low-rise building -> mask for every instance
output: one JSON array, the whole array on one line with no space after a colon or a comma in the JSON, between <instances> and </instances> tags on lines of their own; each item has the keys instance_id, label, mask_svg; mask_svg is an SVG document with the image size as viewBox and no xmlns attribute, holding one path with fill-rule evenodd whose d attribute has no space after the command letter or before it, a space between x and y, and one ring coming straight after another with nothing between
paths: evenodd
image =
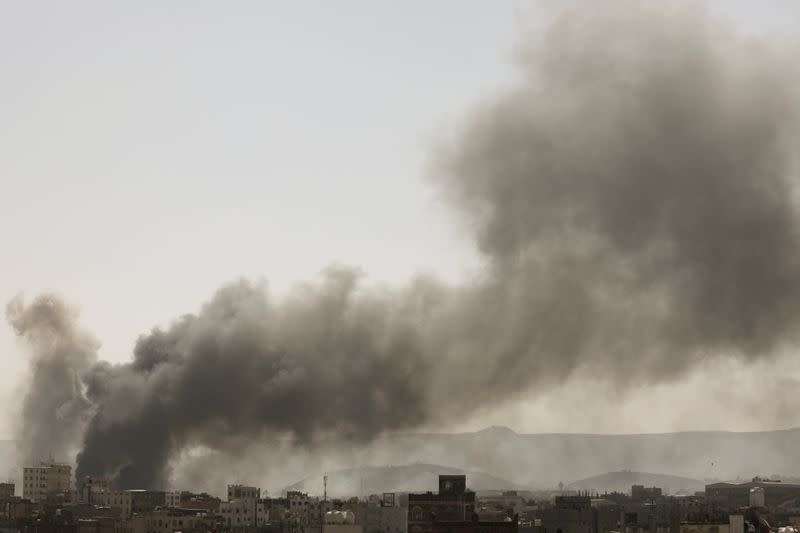
<instances>
[{"instance_id":1,"label":"low-rise building","mask_svg":"<svg viewBox=\"0 0 800 533\"><path fill-rule=\"evenodd\" d=\"M364 533L407 533L408 529L408 513L407 509L396 505L395 493L387 493L375 499L370 499L365 511L364 529Z\"/></svg>"},{"instance_id":2,"label":"low-rise building","mask_svg":"<svg viewBox=\"0 0 800 533\"><path fill-rule=\"evenodd\" d=\"M133 493L129 491L98 490L92 493L92 501L95 505L107 507L118 510L121 518L126 519L131 518L133 511Z\"/></svg>"},{"instance_id":3,"label":"low-rise building","mask_svg":"<svg viewBox=\"0 0 800 533\"><path fill-rule=\"evenodd\" d=\"M166 493L163 491L159 491L139 489L131 489L124 492L130 493L131 513L143 513L153 511L157 508L166 506Z\"/></svg>"},{"instance_id":4,"label":"low-rise building","mask_svg":"<svg viewBox=\"0 0 800 533\"><path fill-rule=\"evenodd\" d=\"M216 525L216 520L214 516L203 513L198 513L193 510L185 510L179 508L161 509L139 513L131 519L131 533L149 533L200 532L205 533L212 530Z\"/></svg>"},{"instance_id":5,"label":"low-rise building","mask_svg":"<svg viewBox=\"0 0 800 533\"><path fill-rule=\"evenodd\" d=\"M260 488L235 484L227 487L228 501L219 503L219 514L224 524L230 527L262 526L267 522L268 516L266 511L264 502L260 497L261 492Z\"/></svg>"},{"instance_id":6,"label":"low-rise building","mask_svg":"<svg viewBox=\"0 0 800 533\"><path fill-rule=\"evenodd\" d=\"M786 501L800 497L800 484L794 483L786 483L776 480L763 479L756 477L750 482L737 484L731 483L717 483L706 485L705 492L705 497L708 504L730 510L739 509L750 505L751 489L758 488L763 491L763 505L768 508L776 507Z\"/></svg>"}]
</instances>

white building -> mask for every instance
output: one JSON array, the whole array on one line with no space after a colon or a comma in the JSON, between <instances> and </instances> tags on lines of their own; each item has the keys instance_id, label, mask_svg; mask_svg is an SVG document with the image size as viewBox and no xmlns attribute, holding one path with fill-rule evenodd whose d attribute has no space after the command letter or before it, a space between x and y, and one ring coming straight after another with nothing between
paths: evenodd
<instances>
[{"instance_id":1,"label":"white building","mask_svg":"<svg viewBox=\"0 0 800 533\"><path fill-rule=\"evenodd\" d=\"M38 466L23 467L23 489L22 494L23 498L29 499L34 502L44 501L48 495L71 494L71 466L66 464L50 462L43 462Z\"/></svg>"},{"instance_id":2,"label":"white building","mask_svg":"<svg viewBox=\"0 0 800 533\"><path fill-rule=\"evenodd\" d=\"M170 492L165 492L165 506L169 508L173 508L180 507L181 503L181 492L177 491Z\"/></svg>"}]
</instances>

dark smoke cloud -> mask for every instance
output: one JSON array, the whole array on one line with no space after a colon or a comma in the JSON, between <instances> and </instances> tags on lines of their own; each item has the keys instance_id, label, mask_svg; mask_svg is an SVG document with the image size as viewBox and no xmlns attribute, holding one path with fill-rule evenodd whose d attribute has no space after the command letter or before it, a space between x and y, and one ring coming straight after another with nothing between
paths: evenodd
<instances>
[{"instance_id":1,"label":"dark smoke cloud","mask_svg":"<svg viewBox=\"0 0 800 533\"><path fill-rule=\"evenodd\" d=\"M43 294L28 304L19 296L8 303L6 313L8 322L19 336L25 340L30 348L30 383L22 405L19 441L21 457L28 465L52 456L59 460L66 460L81 440L81 432L91 414L91 405L82 392L81 377L97 359L98 341L78 325L78 312L54 294Z\"/></svg>"},{"instance_id":2,"label":"dark smoke cloud","mask_svg":"<svg viewBox=\"0 0 800 533\"><path fill-rule=\"evenodd\" d=\"M384 432L467 418L476 410L508 401L517 395L560 385L579 369L622 388L629 382L660 382L680 378L710 356L760 360L795 342L800 309L795 160L797 138L796 85L791 51L780 43L747 41L709 18L701 7L606 1L600 6L589 3L564 14L520 49L524 82L480 108L454 142L438 155L433 180L473 230L488 267L478 279L457 288L421 278L403 290L364 286L355 270L328 270L319 283L299 287L284 301L274 302L263 286L242 282L222 288L204 308L140 339L129 365L97 364L86 378L87 394L97 411L87 430L77 473L112 475L122 487L158 487L168 483L170 459L197 445L223 452L264 436L283 435L311 448L332 434L341 440L364 441Z\"/></svg>"},{"instance_id":3,"label":"dark smoke cloud","mask_svg":"<svg viewBox=\"0 0 800 533\"><path fill-rule=\"evenodd\" d=\"M300 287L282 304L271 302L265 287L243 281L221 289L197 315L185 316L166 331L156 330L138 341L131 364L118 366L98 365L87 379L89 398L100 407L86 434L84 448L79 457L79 474L112 474L120 486L131 487L163 486L167 482L165 466L170 458L188 445L199 444L214 448L232 446L241 438L256 438L265 432L290 433L300 445L312 444L319 434L333 430L342 438L362 440L388 429L413 426L427 418L425 380L414 380L415 373L425 374L426 358L421 352L418 323L425 315L409 308L418 304L414 288L398 299L391 294L358 294L357 273L346 269L329 269L320 285Z\"/></svg>"},{"instance_id":4,"label":"dark smoke cloud","mask_svg":"<svg viewBox=\"0 0 800 533\"><path fill-rule=\"evenodd\" d=\"M506 324L497 368L518 369L523 380L538 372L566 374L582 363L595 364L609 374L625 377L640 373L658 380L683 372L697 359L719 352L754 358L772 352L782 343L794 340L799 308L798 216L796 202L797 82L788 52L777 44L742 40L698 9L685 5L665 14L664 7L634 2L616 2L599 8L584 6L559 18L521 54L526 83L486 106L443 158L445 170L437 176L445 192L475 229L477 242L495 266L488 301L497 306L502 323L490 320L479 336L494 339Z\"/></svg>"}]
</instances>

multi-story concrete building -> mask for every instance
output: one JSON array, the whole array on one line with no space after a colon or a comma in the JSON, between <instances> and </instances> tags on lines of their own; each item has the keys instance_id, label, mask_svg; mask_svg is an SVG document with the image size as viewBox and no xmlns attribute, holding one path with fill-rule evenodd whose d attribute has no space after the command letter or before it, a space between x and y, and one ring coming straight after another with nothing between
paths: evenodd
<instances>
[{"instance_id":1,"label":"multi-story concrete building","mask_svg":"<svg viewBox=\"0 0 800 533\"><path fill-rule=\"evenodd\" d=\"M9 499L15 497L15 484L12 482L6 482L4 483L0 483L0 501Z\"/></svg>"},{"instance_id":2,"label":"multi-story concrete building","mask_svg":"<svg viewBox=\"0 0 800 533\"><path fill-rule=\"evenodd\" d=\"M428 525L434 521L443 522L453 522L470 520L475 508L475 492L466 490L466 475L439 475L439 493L426 492L408 495L408 530L417 533L425 531Z\"/></svg>"},{"instance_id":3,"label":"multi-story concrete building","mask_svg":"<svg viewBox=\"0 0 800 533\"><path fill-rule=\"evenodd\" d=\"M131 518L133 511L133 495L131 491L97 490L92 493L92 503L99 506L108 507L119 510L119 516L124 519Z\"/></svg>"},{"instance_id":4,"label":"multi-story concrete building","mask_svg":"<svg viewBox=\"0 0 800 533\"><path fill-rule=\"evenodd\" d=\"M298 491L287 491L287 497L288 511L297 514L304 514L312 504L314 499L312 498L306 493Z\"/></svg>"},{"instance_id":5,"label":"multi-story concrete building","mask_svg":"<svg viewBox=\"0 0 800 533\"><path fill-rule=\"evenodd\" d=\"M594 533L594 518L590 496L557 496L553 507L542 510L540 516L543 533Z\"/></svg>"},{"instance_id":6,"label":"multi-story concrete building","mask_svg":"<svg viewBox=\"0 0 800 533\"><path fill-rule=\"evenodd\" d=\"M511 516L522 513L526 506L526 500L515 490L504 491L499 494L493 495L486 495L479 497L476 506L480 515L493 511L503 511L507 516Z\"/></svg>"},{"instance_id":7,"label":"multi-story concrete building","mask_svg":"<svg viewBox=\"0 0 800 533\"><path fill-rule=\"evenodd\" d=\"M441 475L439 479L439 493L408 494L408 533L518 533L518 521L516 517L501 521L481 521L475 511L475 493L466 489L466 478L462 475Z\"/></svg>"},{"instance_id":8,"label":"multi-story concrete building","mask_svg":"<svg viewBox=\"0 0 800 533\"><path fill-rule=\"evenodd\" d=\"M158 533L189 532L203 532L212 531L215 526L215 518L211 515L191 511L187 512L180 509L161 509L140 513L131 520L132 525L131 533Z\"/></svg>"},{"instance_id":9,"label":"multi-story concrete building","mask_svg":"<svg viewBox=\"0 0 800 533\"><path fill-rule=\"evenodd\" d=\"M370 498L369 503L366 508L364 524L364 533L407 533L408 529L408 509L396 505L395 493L385 493L382 498L374 499Z\"/></svg>"},{"instance_id":10,"label":"multi-story concrete building","mask_svg":"<svg viewBox=\"0 0 800 533\"><path fill-rule=\"evenodd\" d=\"M152 511L157 508L166 506L165 491L156 491L140 489L134 489L125 491L130 494L131 502L131 513L140 513Z\"/></svg>"},{"instance_id":11,"label":"multi-story concrete building","mask_svg":"<svg viewBox=\"0 0 800 533\"><path fill-rule=\"evenodd\" d=\"M169 491L165 493L165 506L169 508L174 508L181 507L181 492L177 491Z\"/></svg>"},{"instance_id":12,"label":"multi-story concrete building","mask_svg":"<svg viewBox=\"0 0 800 533\"><path fill-rule=\"evenodd\" d=\"M772 508L792 499L800 498L800 484L790 483L784 483L780 481L755 478L750 482L738 484L726 483L717 483L706 485L705 490L706 501L709 505L716 506L729 510L733 510L749 506L751 490L755 488L763 488L764 507Z\"/></svg>"},{"instance_id":13,"label":"multi-story concrete building","mask_svg":"<svg viewBox=\"0 0 800 533\"><path fill-rule=\"evenodd\" d=\"M78 482L79 501L86 503L94 503L94 494L96 493L110 490L110 483L107 478L91 476L86 476Z\"/></svg>"},{"instance_id":14,"label":"multi-story concrete building","mask_svg":"<svg viewBox=\"0 0 800 533\"><path fill-rule=\"evenodd\" d=\"M48 496L71 494L71 466L66 464L51 462L43 462L38 466L29 466L23 468L23 497L34 502L41 502L46 500Z\"/></svg>"},{"instance_id":15,"label":"multi-story concrete building","mask_svg":"<svg viewBox=\"0 0 800 533\"><path fill-rule=\"evenodd\" d=\"M228 501L219 503L219 513L225 524L229 527L260 526L266 523L268 518L264 503L259 496L261 492L259 488L235 484L228 486Z\"/></svg>"}]
</instances>

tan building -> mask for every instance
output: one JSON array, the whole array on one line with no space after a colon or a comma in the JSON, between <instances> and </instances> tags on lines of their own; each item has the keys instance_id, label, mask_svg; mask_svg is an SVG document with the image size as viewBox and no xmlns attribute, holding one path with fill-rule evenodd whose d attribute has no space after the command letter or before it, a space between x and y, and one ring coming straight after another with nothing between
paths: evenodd
<instances>
[{"instance_id":1,"label":"tan building","mask_svg":"<svg viewBox=\"0 0 800 533\"><path fill-rule=\"evenodd\" d=\"M201 531L206 532L211 530L216 526L214 516L201 513L186 513L176 509L161 509L138 514L130 521L132 533L164 533Z\"/></svg>"},{"instance_id":2,"label":"tan building","mask_svg":"<svg viewBox=\"0 0 800 533\"><path fill-rule=\"evenodd\" d=\"M100 490L95 490L92 494L92 503L99 506L108 507L119 510L120 515L123 519L127 519L131 517L133 504L132 497L132 493L128 491Z\"/></svg>"},{"instance_id":3,"label":"tan building","mask_svg":"<svg viewBox=\"0 0 800 533\"><path fill-rule=\"evenodd\" d=\"M226 525L230 527L255 526L259 526L265 524L268 519L268 514L260 497L260 489L253 487L241 485L228 485L228 501L219 503L219 513Z\"/></svg>"},{"instance_id":4,"label":"tan building","mask_svg":"<svg viewBox=\"0 0 800 533\"><path fill-rule=\"evenodd\" d=\"M48 496L62 494L71 494L71 466L66 464L50 462L43 462L38 466L23 467L23 489L22 494L23 498L29 499L34 502L40 502L46 500Z\"/></svg>"}]
</instances>

